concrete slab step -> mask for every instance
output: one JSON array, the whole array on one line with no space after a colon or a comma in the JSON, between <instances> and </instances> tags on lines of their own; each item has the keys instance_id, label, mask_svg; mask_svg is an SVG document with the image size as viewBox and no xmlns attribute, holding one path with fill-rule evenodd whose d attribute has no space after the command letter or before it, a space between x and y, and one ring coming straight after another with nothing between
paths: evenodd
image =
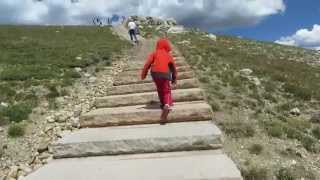
<instances>
[{"instance_id":1,"label":"concrete slab step","mask_svg":"<svg viewBox=\"0 0 320 180\"><path fill-rule=\"evenodd\" d=\"M141 67L140 69L134 70L125 70L118 75L120 76L139 76L140 78L141 72ZM179 73L184 72L192 71L192 68L189 66L181 66L177 67L177 70Z\"/></svg>"},{"instance_id":2,"label":"concrete slab step","mask_svg":"<svg viewBox=\"0 0 320 180\"><path fill-rule=\"evenodd\" d=\"M141 70L143 68L144 64L144 62L140 62L142 63L133 63L131 64L127 67L124 69L128 71L129 70ZM182 60L178 60L180 61L176 61L176 66L179 67L185 66L189 66L189 65L186 61Z\"/></svg>"},{"instance_id":3,"label":"concrete slab step","mask_svg":"<svg viewBox=\"0 0 320 180\"><path fill-rule=\"evenodd\" d=\"M240 172L235 165L232 160L220 151L215 151L211 150L209 151L184 152L170 153L142 154L136 155L110 156L99 157L79 158L54 160L22 180L107 180L105 179L112 180L242 180Z\"/></svg>"},{"instance_id":4,"label":"concrete slab step","mask_svg":"<svg viewBox=\"0 0 320 180\"><path fill-rule=\"evenodd\" d=\"M214 125L212 121L204 121L202 122L172 123L164 126L158 125L147 125L127 126L100 128L89 128L80 130L64 137L52 146L53 153L55 158L68 158L81 157L98 156L111 155L134 154L181 151L202 150L217 149L222 147L221 131Z\"/></svg>"},{"instance_id":5,"label":"concrete slab step","mask_svg":"<svg viewBox=\"0 0 320 180\"><path fill-rule=\"evenodd\" d=\"M121 125L128 125L149 124L158 123L160 119L161 109L157 106L149 105L139 105L135 106L129 106L113 108L107 108L97 109L90 112L80 117L80 123L81 127L101 127ZM172 112L170 113L168 118L169 122L178 122L197 121L201 121L208 120L212 119L212 111L210 106L206 102L200 101L194 101L196 102L191 102L175 103L175 105Z\"/></svg>"},{"instance_id":6,"label":"concrete slab step","mask_svg":"<svg viewBox=\"0 0 320 180\"><path fill-rule=\"evenodd\" d=\"M156 92L148 92L144 93L129 94L121 95L117 95L104 97L96 98L95 103L95 107L100 108L116 107L123 106L128 106L146 104L159 104L158 95ZM175 102L192 101L197 101L204 100L204 96L202 90L198 88L194 88L192 89L183 89L173 90L172 93Z\"/></svg>"},{"instance_id":7,"label":"concrete slab step","mask_svg":"<svg viewBox=\"0 0 320 180\"><path fill-rule=\"evenodd\" d=\"M140 76L133 76L127 75L129 76L119 75L114 81L114 86L126 85L133 84L140 84L152 82L152 79L150 75L148 75L148 76L145 80L141 80ZM190 79L195 77L195 74L191 71L187 72L180 72L178 75L178 80L186 79Z\"/></svg>"},{"instance_id":8,"label":"concrete slab step","mask_svg":"<svg viewBox=\"0 0 320 180\"><path fill-rule=\"evenodd\" d=\"M114 86L109 89L108 95L121 95L126 94L139 93L156 91L156 87L155 87L154 83L145 83L143 84L135 84L118 86ZM193 79L189 79L179 80L177 85L177 89L181 89L198 88L200 85L198 80L194 78Z\"/></svg>"}]
</instances>

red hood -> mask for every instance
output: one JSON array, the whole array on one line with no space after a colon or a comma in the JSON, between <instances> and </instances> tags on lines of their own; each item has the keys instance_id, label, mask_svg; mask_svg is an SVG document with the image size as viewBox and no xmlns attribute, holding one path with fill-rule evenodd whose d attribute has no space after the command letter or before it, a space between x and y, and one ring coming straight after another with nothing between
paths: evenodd
<instances>
[{"instance_id":1,"label":"red hood","mask_svg":"<svg viewBox=\"0 0 320 180\"><path fill-rule=\"evenodd\" d=\"M172 51L171 50L170 44L169 43L167 39L160 39L157 43L156 48L157 52L159 50L164 50L168 52Z\"/></svg>"}]
</instances>

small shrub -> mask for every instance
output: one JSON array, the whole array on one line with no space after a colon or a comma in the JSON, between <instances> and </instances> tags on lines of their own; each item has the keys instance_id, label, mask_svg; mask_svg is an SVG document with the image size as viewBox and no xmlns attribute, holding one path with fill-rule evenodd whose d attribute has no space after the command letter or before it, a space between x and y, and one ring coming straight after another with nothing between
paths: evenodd
<instances>
[{"instance_id":1,"label":"small shrub","mask_svg":"<svg viewBox=\"0 0 320 180\"><path fill-rule=\"evenodd\" d=\"M313 171L307 169L306 167L297 165L298 166L293 166L289 168L281 168L276 174L277 179L280 180L298 180L302 179L315 180L317 179Z\"/></svg>"},{"instance_id":2,"label":"small shrub","mask_svg":"<svg viewBox=\"0 0 320 180\"><path fill-rule=\"evenodd\" d=\"M315 128L312 130L312 132L313 136L318 139L320 139L320 127L319 126Z\"/></svg>"},{"instance_id":3,"label":"small shrub","mask_svg":"<svg viewBox=\"0 0 320 180\"><path fill-rule=\"evenodd\" d=\"M275 98L273 94L269 92L265 92L263 95L264 98L274 103L278 102L277 98L276 97Z\"/></svg>"},{"instance_id":4,"label":"small shrub","mask_svg":"<svg viewBox=\"0 0 320 180\"><path fill-rule=\"evenodd\" d=\"M279 112L290 111L293 107L292 102L288 102L283 104L282 104L278 106L277 105L277 109Z\"/></svg>"},{"instance_id":5,"label":"small shrub","mask_svg":"<svg viewBox=\"0 0 320 180\"><path fill-rule=\"evenodd\" d=\"M309 152L318 153L320 151L319 144L317 144L317 142L314 138L307 136L306 136L300 140L305 149L309 151Z\"/></svg>"},{"instance_id":6,"label":"small shrub","mask_svg":"<svg viewBox=\"0 0 320 180\"><path fill-rule=\"evenodd\" d=\"M216 112L221 110L221 107L219 103L215 101L211 101L210 103L212 110Z\"/></svg>"},{"instance_id":7,"label":"small shrub","mask_svg":"<svg viewBox=\"0 0 320 180\"><path fill-rule=\"evenodd\" d=\"M255 130L251 123L237 122L225 122L227 123L223 123L223 128L226 134L231 136L232 137L236 138L245 137L253 137L255 133Z\"/></svg>"},{"instance_id":8,"label":"small shrub","mask_svg":"<svg viewBox=\"0 0 320 180\"><path fill-rule=\"evenodd\" d=\"M248 149L251 154L256 154L257 155L261 154L263 150L263 146L259 144L254 144L250 146L249 149Z\"/></svg>"},{"instance_id":9,"label":"small shrub","mask_svg":"<svg viewBox=\"0 0 320 180\"><path fill-rule=\"evenodd\" d=\"M283 128L280 126L271 126L267 128L267 131L268 135L274 137L279 138L283 136Z\"/></svg>"},{"instance_id":10,"label":"small shrub","mask_svg":"<svg viewBox=\"0 0 320 180\"><path fill-rule=\"evenodd\" d=\"M302 131L306 131L311 128L311 123L308 121L304 119L295 117L296 118L289 118L287 121L289 126L298 130Z\"/></svg>"},{"instance_id":11,"label":"small shrub","mask_svg":"<svg viewBox=\"0 0 320 180\"><path fill-rule=\"evenodd\" d=\"M23 136L25 133L25 126L22 124L12 123L14 124L11 124L9 128L8 133L9 136L14 138Z\"/></svg>"},{"instance_id":12,"label":"small shrub","mask_svg":"<svg viewBox=\"0 0 320 180\"><path fill-rule=\"evenodd\" d=\"M290 127L286 129L285 132L287 136L287 138L291 139L295 139L300 140L303 138L303 133L302 133L299 131L293 128L290 128Z\"/></svg>"},{"instance_id":13,"label":"small shrub","mask_svg":"<svg viewBox=\"0 0 320 180\"><path fill-rule=\"evenodd\" d=\"M240 103L239 100L233 100L229 101L229 103L231 106L232 107L240 107Z\"/></svg>"},{"instance_id":14,"label":"small shrub","mask_svg":"<svg viewBox=\"0 0 320 180\"><path fill-rule=\"evenodd\" d=\"M231 77L229 81L230 86L235 87L240 87L244 85L245 83L243 79L237 76L233 77Z\"/></svg>"},{"instance_id":15,"label":"small shrub","mask_svg":"<svg viewBox=\"0 0 320 180\"><path fill-rule=\"evenodd\" d=\"M21 122L23 120L27 120L29 115L32 111L32 107L30 105L26 104L15 104L17 105L10 106L4 110L3 115L9 118L9 121L14 122Z\"/></svg>"},{"instance_id":16,"label":"small shrub","mask_svg":"<svg viewBox=\"0 0 320 180\"><path fill-rule=\"evenodd\" d=\"M245 180L267 180L268 178L268 170L264 168L262 168L251 166L253 167L250 167L246 169L242 169L242 171L241 172L244 179Z\"/></svg>"},{"instance_id":17,"label":"small shrub","mask_svg":"<svg viewBox=\"0 0 320 180\"><path fill-rule=\"evenodd\" d=\"M210 82L210 78L207 76L204 75L200 77L199 80L203 83L209 83Z\"/></svg>"},{"instance_id":18,"label":"small shrub","mask_svg":"<svg viewBox=\"0 0 320 180\"><path fill-rule=\"evenodd\" d=\"M295 180L294 176L293 176L291 171L289 169L283 168L281 169L277 172L276 176L278 180Z\"/></svg>"},{"instance_id":19,"label":"small shrub","mask_svg":"<svg viewBox=\"0 0 320 180\"><path fill-rule=\"evenodd\" d=\"M278 88L276 83L271 80L268 81L267 80L264 86L266 93L267 91L269 95L270 94L272 93Z\"/></svg>"},{"instance_id":20,"label":"small shrub","mask_svg":"<svg viewBox=\"0 0 320 180\"><path fill-rule=\"evenodd\" d=\"M310 101L312 97L312 91L309 89L301 87L301 85L291 84L285 84L284 87L285 91L292 94L297 98L307 101Z\"/></svg>"},{"instance_id":21,"label":"small shrub","mask_svg":"<svg viewBox=\"0 0 320 180\"><path fill-rule=\"evenodd\" d=\"M0 157L1 159L4 154L5 153L3 147L1 145L0 143Z\"/></svg>"},{"instance_id":22,"label":"small shrub","mask_svg":"<svg viewBox=\"0 0 320 180\"><path fill-rule=\"evenodd\" d=\"M74 70L70 70L70 71L65 72L64 76L66 77L64 78L81 78L81 76L78 72Z\"/></svg>"},{"instance_id":23,"label":"small shrub","mask_svg":"<svg viewBox=\"0 0 320 180\"><path fill-rule=\"evenodd\" d=\"M55 98L60 96L60 94L56 86L52 85L51 84L48 88L50 92L47 96L47 98Z\"/></svg>"},{"instance_id":24,"label":"small shrub","mask_svg":"<svg viewBox=\"0 0 320 180\"><path fill-rule=\"evenodd\" d=\"M0 97L0 101L6 101L11 100L9 99L16 95L16 91L6 86L2 85L0 85L0 93L1 91Z\"/></svg>"}]
</instances>

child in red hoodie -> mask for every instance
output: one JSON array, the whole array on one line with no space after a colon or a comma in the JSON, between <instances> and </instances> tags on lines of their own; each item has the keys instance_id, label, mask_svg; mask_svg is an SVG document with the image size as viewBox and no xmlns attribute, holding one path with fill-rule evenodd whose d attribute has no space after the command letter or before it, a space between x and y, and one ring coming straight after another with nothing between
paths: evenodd
<instances>
[{"instance_id":1,"label":"child in red hoodie","mask_svg":"<svg viewBox=\"0 0 320 180\"><path fill-rule=\"evenodd\" d=\"M141 79L144 80L148 73L149 69L151 69L151 75L155 84L157 88L158 95L161 105L162 111L160 123L164 125L167 121L167 117L173 105L173 102L171 92L171 88L170 81L175 86L177 82L177 72L175 63L173 58L171 54L171 47L169 41L165 38L161 38L163 39L158 40L156 47L156 51L150 54L145 64L141 75Z\"/></svg>"}]
</instances>

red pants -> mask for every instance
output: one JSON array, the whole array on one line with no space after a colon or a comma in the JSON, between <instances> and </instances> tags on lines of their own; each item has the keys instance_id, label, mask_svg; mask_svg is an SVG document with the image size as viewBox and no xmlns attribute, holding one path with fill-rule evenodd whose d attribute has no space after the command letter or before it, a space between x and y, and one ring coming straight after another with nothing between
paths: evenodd
<instances>
[{"instance_id":1,"label":"red pants","mask_svg":"<svg viewBox=\"0 0 320 180\"><path fill-rule=\"evenodd\" d=\"M161 78L153 78L154 81L157 88L158 95L161 105L161 106L168 105L172 106L173 105L173 101L172 97L171 90L170 80L165 79Z\"/></svg>"}]
</instances>

